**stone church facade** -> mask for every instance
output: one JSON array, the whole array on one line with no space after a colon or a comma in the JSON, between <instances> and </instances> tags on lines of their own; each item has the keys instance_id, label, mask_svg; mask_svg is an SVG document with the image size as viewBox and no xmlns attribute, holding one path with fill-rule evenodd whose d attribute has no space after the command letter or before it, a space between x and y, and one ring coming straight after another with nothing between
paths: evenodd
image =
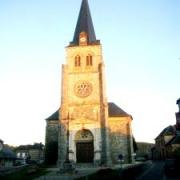
<instances>
[{"instance_id":1,"label":"stone church facade","mask_svg":"<svg viewBox=\"0 0 180 180\"><path fill-rule=\"evenodd\" d=\"M60 108L54 113L46 119L46 132L45 157L47 162L57 163L60 167L67 158L75 163L90 163L96 165L109 165L118 163L118 155L122 154L126 163L132 162L133 148L133 139L131 126L132 116L124 111L114 103L108 103L106 95L106 89L104 71L104 64L102 50L102 46L99 40L96 39L95 33L87 0L82 0L81 7L73 39L66 48L66 63L62 65L61 102Z\"/></svg>"}]
</instances>

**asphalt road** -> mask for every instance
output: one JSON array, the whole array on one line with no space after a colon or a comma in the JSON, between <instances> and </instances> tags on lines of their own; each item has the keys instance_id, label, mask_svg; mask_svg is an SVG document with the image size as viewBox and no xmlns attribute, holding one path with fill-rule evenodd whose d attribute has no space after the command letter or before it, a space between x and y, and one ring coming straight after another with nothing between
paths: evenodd
<instances>
[{"instance_id":1,"label":"asphalt road","mask_svg":"<svg viewBox=\"0 0 180 180\"><path fill-rule=\"evenodd\" d=\"M137 176L136 180L180 180L180 178L178 178L166 177L163 170L164 163L163 161L159 161L157 162L153 162L152 166L143 173L138 177Z\"/></svg>"}]
</instances>

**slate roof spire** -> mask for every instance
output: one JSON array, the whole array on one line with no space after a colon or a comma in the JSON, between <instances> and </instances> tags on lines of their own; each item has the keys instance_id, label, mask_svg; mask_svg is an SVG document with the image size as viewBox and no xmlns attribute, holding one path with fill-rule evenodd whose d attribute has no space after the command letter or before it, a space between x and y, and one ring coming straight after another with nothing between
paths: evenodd
<instances>
[{"instance_id":1,"label":"slate roof spire","mask_svg":"<svg viewBox=\"0 0 180 180\"><path fill-rule=\"evenodd\" d=\"M96 37L93 24L89 7L88 2L88 0L82 0L82 2L80 10L78 19L75 30L73 40L74 41L70 42L70 45L79 45L79 36L81 32L85 32L87 34L88 44L96 44L100 42L96 40Z\"/></svg>"}]
</instances>

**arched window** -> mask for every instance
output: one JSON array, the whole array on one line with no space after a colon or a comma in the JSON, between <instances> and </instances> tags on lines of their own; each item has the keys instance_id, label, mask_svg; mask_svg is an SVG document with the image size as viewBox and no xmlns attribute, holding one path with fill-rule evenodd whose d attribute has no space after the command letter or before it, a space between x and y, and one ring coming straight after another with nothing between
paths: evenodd
<instances>
[{"instance_id":1,"label":"arched window","mask_svg":"<svg viewBox=\"0 0 180 180\"><path fill-rule=\"evenodd\" d=\"M76 141L93 141L94 138L92 132L86 129L81 129L83 130L80 130L76 133L75 138Z\"/></svg>"},{"instance_id":2,"label":"arched window","mask_svg":"<svg viewBox=\"0 0 180 180\"><path fill-rule=\"evenodd\" d=\"M75 58L75 67L79 67L81 64L81 58L78 54Z\"/></svg>"},{"instance_id":3,"label":"arched window","mask_svg":"<svg viewBox=\"0 0 180 180\"><path fill-rule=\"evenodd\" d=\"M86 65L88 66L92 66L93 64L92 59L92 55L88 54L88 56L86 56Z\"/></svg>"}]
</instances>

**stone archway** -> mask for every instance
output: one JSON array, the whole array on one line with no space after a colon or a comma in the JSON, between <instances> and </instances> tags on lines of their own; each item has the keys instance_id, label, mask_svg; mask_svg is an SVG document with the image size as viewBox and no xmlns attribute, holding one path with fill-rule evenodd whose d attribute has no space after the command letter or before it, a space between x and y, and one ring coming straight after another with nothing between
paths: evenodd
<instances>
[{"instance_id":1,"label":"stone archway","mask_svg":"<svg viewBox=\"0 0 180 180\"><path fill-rule=\"evenodd\" d=\"M90 130L85 129L81 129L83 130L78 131L75 136L76 150L76 157L77 163L92 163L94 159L94 140L93 135Z\"/></svg>"}]
</instances>

